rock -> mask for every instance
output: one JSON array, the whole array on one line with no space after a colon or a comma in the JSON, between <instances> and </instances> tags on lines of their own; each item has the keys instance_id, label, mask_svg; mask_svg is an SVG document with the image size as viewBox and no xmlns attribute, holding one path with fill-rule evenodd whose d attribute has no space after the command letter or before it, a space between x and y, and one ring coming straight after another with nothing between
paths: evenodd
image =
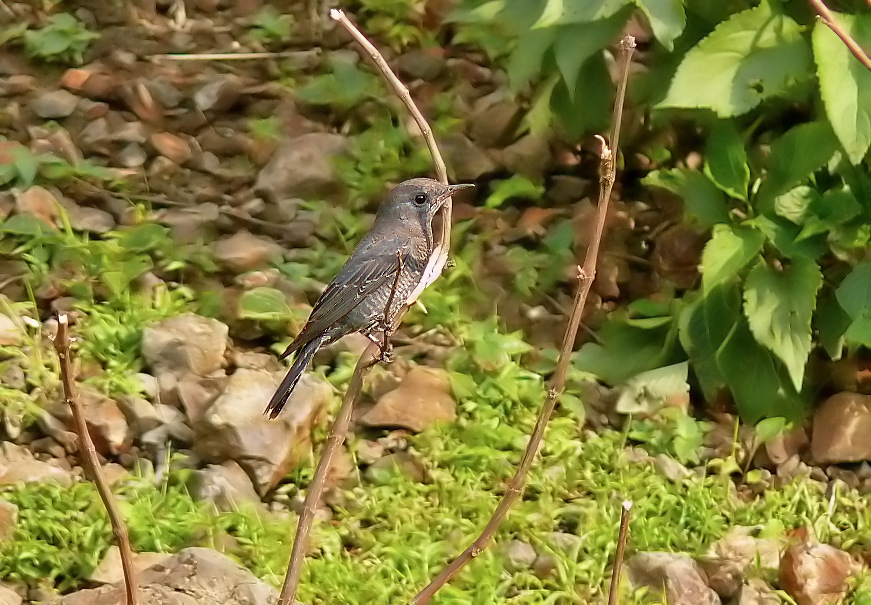
<instances>
[{"instance_id":1,"label":"rock","mask_svg":"<svg viewBox=\"0 0 871 605\"><path fill-rule=\"evenodd\" d=\"M223 379L200 378L192 374L188 374L177 381L174 386L179 401L189 423L193 424L199 421L224 388Z\"/></svg>"},{"instance_id":2,"label":"rock","mask_svg":"<svg viewBox=\"0 0 871 605\"><path fill-rule=\"evenodd\" d=\"M203 86L194 94L193 99L195 105L198 110L202 112L213 111L218 113L227 111L235 105L240 97L242 87L238 78L231 75L222 75Z\"/></svg>"},{"instance_id":3,"label":"rock","mask_svg":"<svg viewBox=\"0 0 871 605\"><path fill-rule=\"evenodd\" d=\"M657 235L651 261L659 275L670 281L679 289L690 289L698 279L702 251L708 239L706 233L695 227L690 225L679 224L668 228Z\"/></svg>"},{"instance_id":4,"label":"rock","mask_svg":"<svg viewBox=\"0 0 871 605\"><path fill-rule=\"evenodd\" d=\"M641 552L630 558L626 563L629 578L634 588L648 587L652 591L663 591L669 605L718 605L722 602L716 592L707 586L703 572L699 567L688 555L663 552Z\"/></svg>"},{"instance_id":5,"label":"rock","mask_svg":"<svg viewBox=\"0 0 871 605\"><path fill-rule=\"evenodd\" d=\"M356 443L355 452L357 460L362 464L369 465L375 462L385 454L385 449L381 444L376 441L362 440Z\"/></svg>"},{"instance_id":6,"label":"rock","mask_svg":"<svg viewBox=\"0 0 871 605\"><path fill-rule=\"evenodd\" d=\"M232 460L228 460L219 465L208 465L204 468L196 471L192 474L189 484L189 488L194 498L201 501L212 503L220 511L232 511L237 509L244 503L252 502L260 504L261 500L248 476L239 464Z\"/></svg>"},{"instance_id":7,"label":"rock","mask_svg":"<svg viewBox=\"0 0 871 605\"><path fill-rule=\"evenodd\" d=\"M187 313L160 321L145 328L142 340L142 353L148 365L158 373L162 370L180 376L188 372L203 376L222 368L226 349L229 329L226 325L214 319Z\"/></svg>"},{"instance_id":8,"label":"rock","mask_svg":"<svg viewBox=\"0 0 871 605\"><path fill-rule=\"evenodd\" d=\"M510 571L520 571L531 568L535 562L537 557L536 553L533 547L526 542L519 540L510 540L504 547L503 551L507 560L507 566Z\"/></svg>"},{"instance_id":9,"label":"rock","mask_svg":"<svg viewBox=\"0 0 871 605\"><path fill-rule=\"evenodd\" d=\"M763 581L758 578L752 578L749 583L742 586L737 601L736 605L780 605L782 602L776 592Z\"/></svg>"},{"instance_id":10,"label":"rock","mask_svg":"<svg viewBox=\"0 0 871 605\"><path fill-rule=\"evenodd\" d=\"M115 228L116 224L113 216L108 212L88 206L81 206L65 198L61 203L66 212L72 228L77 231L99 234L104 234Z\"/></svg>"},{"instance_id":11,"label":"rock","mask_svg":"<svg viewBox=\"0 0 871 605\"><path fill-rule=\"evenodd\" d=\"M194 425L195 439L195 451L207 462L219 463L234 459L250 476L259 495L264 495L308 454L312 427L331 394L331 385L313 375L305 373L295 389L282 414L275 420L271 420L262 412L278 385L283 372L273 373L255 370L240 369L230 376L225 390Z\"/></svg>"},{"instance_id":12,"label":"rock","mask_svg":"<svg viewBox=\"0 0 871 605\"><path fill-rule=\"evenodd\" d=\"M120 550L117 546L111 545L95 570L89 576L88 581L100 584L113 584L124 580L123 570L121 562ZM145 552L139 553L134 552L132 558L133 568L138 574L158 564L166 562L172 555L168 553Z\"/></svg>"},{"instance_id":13,"label":"rock","mask_svg":"<svg viewBox=\"0 0 871 605\"><path fill-rule=\"evenodd\" d=\"M238 231L231 236L217 241L212 245L212 252L217 262L230 271L240 273L264 267L271 259L280 255L281 247L268 239L256 236L246 231Z\"/></svg>"},{"instance_id":14,"label":"rock","mask_svg":"<svg viewBox=\"0 0 871 605\"><path fill-rule=\"evenodd\" d=\"M259 173L255 186L255 192L259 195L264 195L272 202L285 197L316 198L329 198L338 191L340 180L335 172L334 159L345 153L348 147L348 140L341 135L325 133L309 133L298 137L279 147L271 159Z\"/></svg>"},{"instance_id":15,"label":"rock","mask_svg":"<svg viewBox=\"0 0 871 605\"><path fill-rule=\"evenodd\" d=\"M819 605L840 603L846 593L848 587L847 580L856 567L849 554L829 545L810 542L801 542L791 545L785 552L780 562L779 586L793 597L798 605Z\"/></svg>"},{"instance_id":16,"label":"rock","mask_svg":"<svg viewBox=\"0 0 871 605\"><path fill-rule=\"evenodd\" d=\"M14 504L0 497L0 541L5 541L11 539L14 535L17 528L18 520L18 507ZM0 598L0 605L2 605L2 598Z\"/></svg>"},{"instance_id":17,"label":"rock","mask_svg":"<svg viewBox=\"0 0 871 605\"><path fill-rule=\"evenodd\" d=\"M128 168L138 168L144 165L147 159L147 154L140 144L132 142L122 148L118 153L116 157L117 162L122 166Z\"/></svg>"},{"instance_id":18,"label":"rock","mask_svg":"<svg viewBox=\"0 0 871 605\"><path fill-rule=\"evenodd\" d=\"M170 109L177 107L183 101L184 97L183 93L164 77L158 77L144 83L153 97L164 107Z\"/></svg>"},{"instance_id":19,"label":"rock","mask_svg":"<svg viewBox=\"0 0 871 605\"><path fill-rule=\"evenodd\" d=\"M167 158L177 165L181 165L188 161L192 156L192 149L189 143L183 138L168 132L162 132L151 135L149 140L155 151Z\"/></svg>"},{"instance_id":20,"label":"rock","mask_svg":"<svg viewBox=\"0 0 871 605\"><path fill-rule=\"evenodd\" d=\"M90 122L83 128L79 134L79 144L84 152L93 153L99 153L103 155L108 155L112 152L111 139L107 118L101 117Z\"/></svg>"},{"instance_id":21,"label":"rock","mask_svg":"<svg viewBox=\"0 0 871 605\"><path fill-rule=\"evenodd\" d=\"M436 79L444 70L446 66L444 52L441 48L429 47L431 48L423 48L413 49L396 58L395 63L396 69L405 76L426 81L431 81Z\"/></svg>"},{"instance_id":22,"label":"rock","mask_svg":"<svg viewBox=\"0 0 871 605\"><path fill-rule=\"evenodd\" d=\"M204 548L186 548L160 563L142 572L139 577L140 598L142 603L169 605L275 605L278 593L274 588L259 580L250 572L225 555L213 550ZM60 605L125 605L126 599L123 584L112 584L93 589L82 590L63 596Z\"/></svg>"},{"instance_id":23,"label":"rock","mask_svg":"<svg viewBox=\"0 0 871 605\"><path fill-rule=\"evenodd\" d=\"M23 602L23 597L11 586L0 582L0 605L21 605Z\"/></svg>"},{"instance_id":24,"label":"rock","mask_svg":"<svg viewBox=\"0 0 871 605\"><path fill-rule=\"evenodd\" d=\"M17 195L15 201L17 213L32 215L42 220L49 225L54 225L54 220L58 215L58 203L54 196L46 189L40 186L33 186Z\"/></svg>"},{"instance_id":25,"label":"rock","mask_svg":"<svg viewBox=\"0 0 871 605\"><path fill-rule=\"evenodd\" d=\"M32 102L31 107L35 114L39 117L45 119L54 119L67 117L73 113L79 101L79 97L63 89L48 92L41 95Z\"/></svg>"},{"instance_id":26,"label":"rock","mask_svg":"<svg viewBox=\"0 0 871 605\"><path fill-rule=\"evenodd\" d=\"M0 446L0 485L6 485L19 483L44 482L54 481L64 486L72 484L72 477L67 471L50 463L36 460L31 452L26 448L4 441Z\"/></svg>"},{"instance_id":27,"label":"rock","mask_svg":"<svg viewBox=\"0 0 871 605\"><path fill-rule=\"evenodd\" d=\"M19 327L16 322L6 315L0 313L0 346L18 346L22 340L22 331Z\"/></svg>"},{"instance_id":28,"label":"rock","mask_svg":"<svg viewBox=\"0 0 871 605\"><path fill-rule=\"evenodd\" d=\"M138 437L147 432L162 425L163 423L156 407L146 400L139 397L131 396L126 396L119 399L119 407L125 416L130 428L134 435Z\"/></svg>"},{"instance_id":29,"label":"rock","mask_svg":"<svg viewBox=\"0 0 871 605\"><path fill-rule=\"evenodd\" d=\"M124 414L117 403L109 397L85 385L79 385L79 402L83 409L90 436L97 451L102 455L112 454L116 455L128 451L132 443L132 437ZM62 400L52 409L53 415L65 422L69 431L74 431L75 423L68 405Z\"/></svg>"},{"instance_id":30,"label":"rock","mask_svg":"<svg viewBox=\"0 0 871 605\"><path fill-rule=\"evenodd\" d=\"M550 178L550 184L547 190L547 195L555 204L560 206L572 204L580 200L589 193L590 181L573 175L552 175Z\"/></svg>"},{"instance_id":31,"label":"rock","mask_svg":"<svg viewBox=\"0 0 871 605\"><path fill-rule=\"evenodd\" d=\"M389 392L380 398L374 407L363 416L362 421L366 425L376 427L402 427L418 432L440 422L453 422L456 418L456 403L451 394L450 382L446 370L418 366L410 370L403 379L398 388Z\"/></svg>"},{"instance_id":32,"label":"rock","mask_svg":"<svg viewBox=\"0 0 871 605\"><path fill-rule=\"evenodd\" d=\"M707 576L707 582L721 597L728 598L735 597L748 577L755 569L767 574L780 568L780 543L773 539L758 539L750 535L752 528L736 526L731 529L728 534L713 544L708 551L697 560Z\"/></svg>"},{"instance_id":33,"label":"rock","mask_svg":"<svg viewBox=\"0 0 871 605\"><path fill-rule=\"evenodd\" d=\"M552 549L570 556L575 556L583 544L583 538L572 533L564 532L552 532L547 535L546 544Z\"/></svg>"},{"instance_id":34,"label":"rock","mask_svg":"<svg viewBox=\"0 0 871 605\"><path fill-rule=\"evenodd\" d=\"M491 94L476 103L469 120L470 127L469 134L472 141L485 147L493 147L502 145L510 138L522 115L520 108L514 100L509 98L494 99ZM494 94L500 97L506 97L504 91L498 91Z\"/></svg>"},{"instance_id":35,"label":"rock","mask_svg":"<svg viewBox=\"0 0 871 605\"><path fill-rule=\"evenodd\" d=\"M543 137L531 134L527 134L514 143L504 148L501 153L501 163L512 173L524 175L533 180L541 180L551 161L550 149L547 140Z\"/></svg>"},{"instance_id":36,"label":"rock","mask_svg":"<svg viewBox=\"0 0 871 605\"><path fill-rule=\"evenodd\" d=\"M443 137L438 140L439 147L444 155L448 169L455 181L476 181L483 176L497 170L497 165L484 150L478 147L468 138L462 134L454 133Z\"/></svg>"},{"instance_id":37,"label":"rock","mask_svg":"<svg viewBox=\"0 0 871 605\"><path fill-rule=\"evenodd\" d=\"M871 459L871 395L864 395L856 393L842 392L829 397L815 412L811 442L811 451L814 461L820 465L845 462L857 462Z\"/></svg>"},{"instance_id":38,"label":"rock","mask_svg":"<svg viewBox=\"0 0 871 605\"><path fill-rule=\"evenodd\" d=\"M426 476L426 470L420 461L407 452L397 452L380 458L367 468L364 475L367 481L376 484L385 484L393 474L398 473L405 476L412 481L419 483L425 482Z\"/></svg>"}]
</instances>

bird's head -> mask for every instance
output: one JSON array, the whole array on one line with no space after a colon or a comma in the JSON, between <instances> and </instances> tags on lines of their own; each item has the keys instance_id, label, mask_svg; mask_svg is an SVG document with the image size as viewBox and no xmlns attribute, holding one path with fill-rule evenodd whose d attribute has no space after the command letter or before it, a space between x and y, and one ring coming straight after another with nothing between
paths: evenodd
<instances>
[{"instance_id":1,"label":"bird's head","mask_svg":"<svg viewBox=\"0 0 871 605\"><path fill-rule=\"evenodd\" d=\"M391 191L378 211L377 219L391 221L413 221L427 230L436 214L455 192L475 186L471 184L445 185L435 180L427 178L415 178L401 183Z\"/></svg>"}]
</instances>

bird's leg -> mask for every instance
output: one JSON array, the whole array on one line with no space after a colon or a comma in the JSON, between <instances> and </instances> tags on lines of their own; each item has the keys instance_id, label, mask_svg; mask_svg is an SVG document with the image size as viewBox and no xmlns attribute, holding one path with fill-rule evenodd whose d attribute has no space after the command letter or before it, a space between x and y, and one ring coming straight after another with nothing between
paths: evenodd
<instances>
[{"instance_id":1,"label":"bird's leg","mask_svg":"<svg viewBox=\"0 0 871 605\"><path fill-rule=\"evenodd\" d=\"M393 324L393 318L387 318L391 314L391 310L403 267L403 261L401 252L397 250L397 269L396 274L385 308L382 325L383 341L380 345L381 351L381 361L388 363L392 361L392 346L389 340L395 328Z\"/></svg>"}]
</instances>

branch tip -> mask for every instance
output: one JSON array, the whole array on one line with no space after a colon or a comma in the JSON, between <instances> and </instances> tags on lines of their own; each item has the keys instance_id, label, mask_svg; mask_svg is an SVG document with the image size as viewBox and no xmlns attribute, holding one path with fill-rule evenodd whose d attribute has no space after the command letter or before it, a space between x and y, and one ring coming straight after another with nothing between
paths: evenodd
<instances>
[{"instance_id":1,"label":"branch tip","mask_svg":"<svg viewBox=\"0 0 871 605\"><path fill-rule=\"evenodd\" d=\"M344 11L340 9L335 9L335 8L330 10L330 16L333 20L338 21L340 21L344 16Z\"/></svg>"}]
</instances>

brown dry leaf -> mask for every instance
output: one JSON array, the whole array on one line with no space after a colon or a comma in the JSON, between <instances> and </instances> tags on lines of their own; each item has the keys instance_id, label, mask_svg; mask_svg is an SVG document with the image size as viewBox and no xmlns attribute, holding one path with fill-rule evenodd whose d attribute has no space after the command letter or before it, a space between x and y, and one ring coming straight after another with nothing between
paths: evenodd
<instances>
[{"instance_id":1,"label":"brown dry leaf","mask_svg":"<svg viewBox=\"0 0 871 605\"><path fill-rule=\"evenodd\" d=\"M168 132L154 133L150 138L150 142L156 151L176 164L181 165L191 158L192 154L191 146L183 138Z\"/></svg>"}]
</instances>

